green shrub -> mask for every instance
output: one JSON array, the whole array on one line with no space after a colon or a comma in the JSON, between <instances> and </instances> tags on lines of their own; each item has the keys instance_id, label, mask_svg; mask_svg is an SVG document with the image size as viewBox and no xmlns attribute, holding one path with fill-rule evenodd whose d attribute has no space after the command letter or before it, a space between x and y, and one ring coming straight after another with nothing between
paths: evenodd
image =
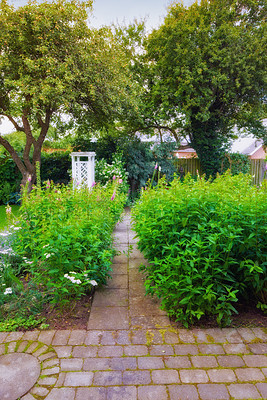
<instances>
[{"instance_id":1,"label":"green shrub","mask_svg":"<svg viewBox=\"0 0 267 400\"><path fill-rule=\"evenodd\" d=\"M266 287L267 256L266 251L267 246L266 223L267 212L266 199L266 185L259 188L250 185L251 177L243 175L232 176L228 173L216 178L213 182L202 179L194 180L187 176L183 182L176 179L168 186L163 179L156 188L144 191L141 200L133 209L134 226L139 238L139 248L151 263L145 268L147 292L161 297L163 306L171 316L188 326L205 315L216 315L219 325L228 325L231 320L231 314L235 311L234 304L241 298L251 302L259 301L264 304L267 300Z\"/></svg>"},{"instance_id":2,"label":"green shrub","mask_svg":"<svg viewBox=\"0 0 267 400\"><path fill-rule=\"evenodd\" d=\"M222 172L226 172L229 168L230 170L232 175L236 175L240 173L245 173L243 174L249 173L250 169L250 160L248 156L248 155L237 153L232 153L230 154L226 154L223 159L222 164Z\"/></svg>"},{"instance_id":3,"label":"green shrub","mask_svg":"<svg viewBox=\"0 0 267 400\"><path fill-rule=\"evenodd\" d=\"M0 153L0 204L8 204L6 203L15 204L18 199L14 193L19 193L20 187L21 175L13 160L9 156L4 153Z\"/></svg>"},{"instance_id":4,"label":"green shrub","mask_svg":"<svg viewBox=\"0 0 267 400\"><path fill-rule=\"evenodd\" d=\"M31 307L35 307L34 298L38 304L44 302L62 306L67 305L92 290L93 286L105 284L110 271L113 253L112 246L112 233L114 226L121 214L125 200L125 196L119 192L119 182L115 180L104 188L96 185L92 190L81 188L74 190L69 186L55 185L47 180L43 188L36 188L28 195L24 194L18 224L20 229L16 230L12 247L16 254L23 260L16 274L24 277L28 283L26 287L30 289ZM14 296L21 294L20 288L14 282ZM8 286L12 287L12 282L8 282ZM36 291L40 294L38 298Z\"/></svg>"},{"instance_id":5,"label":"green shrub","mask_svg":"<svg viewBox=\"0 0 267 400\"><path fill-rule=\"evenodd\" d=\"M119 190L127 195L129 187L127 182L128 174L124 168L124 164L122 158L122 153L114 153L112 156L112 160L110 164L103 158L99 160L96 160L95 167L95 176L96 182L102 185L107 185L113 180L119 179L120 181Z\"/></svg>"},{"instance_id":6,"label":"green shrub","mask_svg":"<svg viewBox=\"0 0 267 400\"><path fill-rule=\"evenodd\" d=\"M50 153L42 152L41 159L41 179L43 182L47 180L51 180L56 184L60 183L67 184L70 180L70 176L68 171L71 169L71 159L69 151L59 151Z\"/></svg>"},{"instance_id":7,"label":"green shrub","mask_svg":"<svg viewBox=\"0 0 267 400\"><path fill-rule=\"evenodd\" d=\"M0 204L18 204L20 201L20 185L22 176L16 165L9 155L0 152ZM41 177L42 181L51 180L55 183L60 183L67 184L70 180L69 171L71 167L71 162L70 151L60 152L47 153L43 152L41 156Z\"/></svg>"}]
</instances>

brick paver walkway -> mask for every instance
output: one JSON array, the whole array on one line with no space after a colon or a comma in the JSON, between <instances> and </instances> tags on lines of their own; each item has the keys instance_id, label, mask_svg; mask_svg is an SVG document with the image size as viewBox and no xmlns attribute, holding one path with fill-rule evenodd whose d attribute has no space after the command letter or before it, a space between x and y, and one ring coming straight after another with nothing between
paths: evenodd
<instances>
[{"instance_id":1,"label":"brick paver walkway","mask_svg":"<svg viewBox=\"0 0 267 400\"><path fill-rule=\"evenodd\" d=\"M133 233L130 228L130 215L126 214L123 221L117 225L115 232L116 245L121 254L114 258L112 279L106 288L96 292L88 324L87 330L40 331L26 332L0 333L0 355L15 352L26 352L37 357L41 365L41 376L30 392L22 397L23 400L43 399L50 400L192 400L267 399L267 332L260 328L220 329L174 329L165 313L159 309L158 303L153 299L146 297L141 275L137 268L145 261L136 247Z\"/></svg>"}]
</instances>

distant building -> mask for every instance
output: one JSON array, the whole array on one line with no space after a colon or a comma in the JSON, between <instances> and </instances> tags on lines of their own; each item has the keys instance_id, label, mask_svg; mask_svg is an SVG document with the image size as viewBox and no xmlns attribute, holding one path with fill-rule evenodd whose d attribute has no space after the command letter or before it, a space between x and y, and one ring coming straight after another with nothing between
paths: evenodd
<instances>
[{"instance_id":1,"label":"distant building","mask_svg":"<svg viewBox=\"0 0 267 400\"><path fill-rule=\"evenodd\" d=\"M249 135L245 137L239 137L238 139L234 140L232 144L230 149L230 153L238 153L246 155L251 159L265 159L267 156L267 150L264 144L262 139L256 139L253 135ZM196 151L190 147L186 148L184 143L182 143L181 148L179 148L174 152L174 156L178 158L197 158Z\"/></svg>"}]
</instances>

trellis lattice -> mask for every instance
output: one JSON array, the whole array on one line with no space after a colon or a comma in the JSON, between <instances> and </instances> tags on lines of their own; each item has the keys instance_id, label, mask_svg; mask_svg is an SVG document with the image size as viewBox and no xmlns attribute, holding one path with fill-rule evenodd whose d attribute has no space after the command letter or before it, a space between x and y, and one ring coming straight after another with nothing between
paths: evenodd
<instances>
[{"instance_id":1,"label":"trellis lattice","mask_svg":"<svg viewBox=\"0 0 267 400\"><path fill-rule=\"evenodd\" d=\"M95 152L79 152L77 153L71 153L72 161L72 172L73 186L77 188L77 187L86 186L89 188L93 186L94 181L95 177Z\"/></svg>"}]
</instances>

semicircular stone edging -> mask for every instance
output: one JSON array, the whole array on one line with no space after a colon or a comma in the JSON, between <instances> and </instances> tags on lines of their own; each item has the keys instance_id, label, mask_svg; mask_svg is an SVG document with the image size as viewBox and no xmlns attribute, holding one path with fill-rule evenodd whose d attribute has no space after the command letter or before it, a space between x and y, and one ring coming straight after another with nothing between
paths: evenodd
<instances>
[{"instance_id":1,"label":"semicircular stone edging","mask_svg":"<svg viewBox=\"0 0 267 400\"><path fill-rule=\"evenodd\" d=\"M40 373L32 387L28 389L27 393L31 393L34 398L38 400L42 400L48 395L50 391L55 385L58 379L60 369L59 368L59 360L56 352L52 347L38 341L22 340L18 340L5 343L3 347L2 345L0 351L0 356L5 355L17 353L19 358L19 354L26 354L34 356L37 360L40 367ZM25 395L26 393L22 394Z\"/></svg>"}]
</instances>

